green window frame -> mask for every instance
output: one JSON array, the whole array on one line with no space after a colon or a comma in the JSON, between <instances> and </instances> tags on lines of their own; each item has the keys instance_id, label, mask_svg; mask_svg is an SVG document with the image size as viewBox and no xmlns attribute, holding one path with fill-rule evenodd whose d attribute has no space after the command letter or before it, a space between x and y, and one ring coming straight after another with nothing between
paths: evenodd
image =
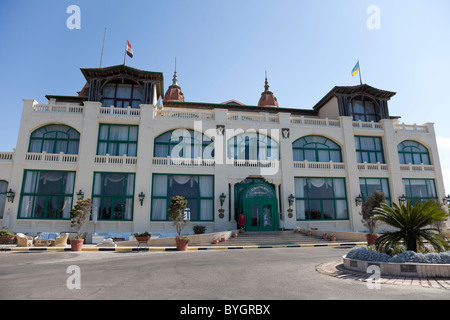
<instances>
[{"instance_id":1,"label":"green window frame","mask_svg":"<svg viewBox=\"0 0 450 320\"><path fill-rule=\"evenodd\" d=\"M94 172L94 178L92 196L92 209L98 213L97 218L100 221L133 221L135 184L135 173L98 172Z\"/></svg>"},{"instance_id":2,"label":"green window frame","mask_svg":"<svg viewBox=\"0 0 450 320\"><path fill-rule=\"evenodd\" d=\"M429 152L425 146L418 142L410 140L405 140L398 145L398 152L399 156L400 164L420 164L429 165L431 164Z\"/></svg>"},{"instance_id":3,"label":"green window frame","mask_svg":"<svg viewBox=\"0 0 450 320\"><path fill-rule=\"evenodd\" d=\"M349 115L352 116L354 121L358 121L360 120L364 122L369 122L373 121L375 122L379 122L381 118L381 115L379 111L379 108L375 102L371 100L364 99L360 97L359 99L354 99L349 102L348 111L349 109Z\"/></svg>"},{"instance_id":4,"label":"green window frame","mask_svg":"<svg viewBox=\"0 0 450 320\"><path fill-rule=\"evenodd\" d=\"M152 190L151 221L169 221L167 215L167 211L169 207L171 197L178 195L183 196L188 202L187 206L190 215L189 220L195 222L214 222L214 175L193 175L171 174L153 174L152 181ZM174 186L171 192L171 185ZM182 186L187 184L187 187ZM189 188L189 183L192 186Z\"/></svg>"},{"instance_id":5,"label":"green window frame","mask_svg":"<svg viewBox=\"0 0 450 320\"><path fill-rule=\"evenodd\" d=\"M327 221L342 220L348 220L349 217L345 178L315 177L294 177L295 189L295 202L297 215L296 218L297 221L312 221L323 220Z\"/></svg>"},{"instance_id":6,"label":"green window frame","mask_svg":"<svg viewBox=\"0 0 450 320\"><path fill-rule=\"evenodd\" d=\"M342 162L342 158L341 149L339 145L332 140L328 138L322 136L312 135L308 135L300 138L293 142L292 146L293 150L293 161L303 161L305 160L315 162L327 162L331 161L336 162Z\"/></svg>"},{"instance_id":7,"label":"green window frame","mask_svg":"<svg viewBox=\"0 0 450 320\"><path fill-rule=\"evenodd\" d=\"M437 193L436 189L435 180L433 179L402 179L406 200L407 201L411 201L414 205L418 202L423 202L429 200L433 200L438 201Z\"/></svg>"},{"instance_id":8,"label":"green window frame","mask_svg":"<svg viewBox=\"0 0 450 320\"><path fill-rule=\"evenodd\" d=\"M363 202L364 203L365 198L366 198L372 194L375 189L379 192L384 193L385 199L387 204L390 205L391 203L391 197L388 178L360 178L359 180L360 186L360 190Z\"/></svg>"},{"instance_id":9,"label":"green window frame","mask_svg":"<svg viewBox=\"0 0 450 320\"><path fill-rule=\"evenodd\" d=\"M28 152L36 153L40 153L44 152L48 153L57 154L61 152L65 154L78 154L79 149L80 133L76 130L66 125L58 124L51 124L39 128L31 133Z\"/></svg>"},{"instance_id":10,"label":"green window frame","mask_svg":"<svg viewBox=\"0 0 450 320\"><path fill-rule=\"evenodd\" d=\"M0 218L3 218L4 216L4 212L6 201L6 197L8 185L8 182L4 180L0 180Z\"/></svg>"},{"instance_id":11,"label":"green window frame","mask_svg":"<svg viewBox=\"0 0 450 320\"><path fill-rule=\"evenodd\" d=\"M366 136L355 136L355 140L357 160L358 163L380 163L384 164L385 162L383 147L382 142L382 137Z\"/></svg>"},{"instance_id":12,"label":"green window frame","mask_svg":"<svg viewBox=\"0 0 450 320\"><path fill-rule=\"evenodd\" d=\"M229 159L240 160L255 160L264 161L268 160L271 161L280 159L279 148L279 144L269 136L258 132L245 132L230 138L227 142L227 156Z\"/></svg>"},{"instance_id":13,"label":"green window frame","mask_svg":"<svg viewBox=\"0 0 450 320\"><path fill-rule=\"evenodd\" d=\"M56 171L34 170L25 170L23 178L18 215L18 219L32 219L55 220L70 220L70 211L72 207L76 173L72 171Z\"/></svg>"},{"instance_id":14,"label":"green window frame","mask_svg":"<svg viewBox=\"0 0 450 320\"><path fill-rule=\"evenodd\" d=\"M196 158L209 159L214 159L214 141L204 133L190 129L177 128L176 129L165 132L154 139L154 157L163 158L168 158L166 157L192 159Z\"/></svg>"},{"instance_id":15,"label":"green window frame","mask_svg":"<svg viewBox=\"0 0 450 320\"><path fill-rule=\"evenodd\" d=\"M107 124L100 124L99 129L98 138L97 155L104 155L108 154L112 156L121 156L126 155L132 157L137 157L137 152L139 127L135 125Z\"/></svg>"},{"instance_id":16,"label":"green window frame","mask_svg":"<svg viewBox=\"0 0 450 320\"><path fill-rule=\"evenodd\" d=\"M135 109L139 108L142 103L143 90L141 85L136 84L109 83L104 86L102 92L103 96L102 99L102 107L108 107L113 106L117 108L125 108L130 107Z\"/></svg>"}]
</instances>

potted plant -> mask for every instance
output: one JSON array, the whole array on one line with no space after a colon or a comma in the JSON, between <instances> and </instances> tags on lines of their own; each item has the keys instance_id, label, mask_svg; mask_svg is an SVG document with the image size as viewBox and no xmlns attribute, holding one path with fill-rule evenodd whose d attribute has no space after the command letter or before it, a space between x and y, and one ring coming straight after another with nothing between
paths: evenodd
<instances>
[{"instance_id":1,"label":"potted plant","mask_svg":"<svg viewBox=\"0 0 450 320\"><path fill-rule=\"evenodd\" d=\"M322 239L328 239L328 235L329 234L325 233L322 235Z\"/></svg>"},{"instance_id":2,"label":"potted plant","mask_svg":"<svg viewBox=\"0 0 450 320\"><path fill-rule=\"evenodd\" d=\"M187 206L187 201L184 197L180 196L176 196L171 198L171 200L168 211L168 217L170 221L172 221L177 233L176 242L176 246L178 251L186 251L189 243L190 239L181 235L182 229L190 222L185 218L184 212Z\"/></svg>"},{"instance_id":3,"label":"potted plant","mask_svg":"<svg viewBox=\"0 0 450 320\"><path fill-rule=\"evenodd\" d=\"M306 233L307 236L312 236L312 232L309 230L307 230Z\"/></svg>"},{"instance_id":4,"label":"potted plant","mask_svg":"<svg viewBox=\"0 0 450 320\"><path fill-rule=\"evenodd\" d=\"M204 234L206 230L206 226L200 225L195 225L193 228L194 235L195 234Z\"/></svg>"},{"instance_id":5,"label":"potted plant","mask_svg":"<svg viewBox=\"0 0 450 320\"><path fill-rule=\"evenodd\" d=\"M145 232L139 233L134 233L134 236L138 242L147 242L151 237L151 233L150 233L146 231Z\"/></svg>"},{"instance_id":6,"label":"potted plant","mask_svg":"<svg viewBox=\"0 0 450 320\"><path fill-rule=\"evenodd\" d=\"M300 233L301 231L301 229L298 225L295 229L295 233Z\"/></svg>"},{"instance_id":7,"label":"potted plant","mask_svg":"<svg viewBox=\"0 0 450 320\"><path fill-rule=\"evenodd\" d=\"M214 244L218 244L219 240L217 239L213 239L212 243Z\"/></svg>"},{"instance_id":8,"label":"potted plant","mask_svg":"<svg viewBox=\"0 0 450 320\"><path fill-rule=\"evenodd\" d=\"M368 228L369 232L366 236L366 238L368 245L374 245L379 235L375 232L378 222L375 218L375 209L379 207L383 203L385 202L385 198L384 194L374 190L374 192L364 200L362 207L361 214L362 218L362 222L364 226Z\"/></svg>"},{"instance_id":9,"label":"potted plant","mask_svg":"<svg viewBox=\"0 0 450 320\"><path fill-rule=\"evenodd\" d=\"M5 229L0 231L0 242L3 243L9 243L13 241L14 239L14 234Z\"/></svg>"},{"instance_id":10,"label":"potted plant","mask_svg":"<svg viewBox=\"0 0 450 320\"><path fill-rule=\"evenodd\" d=\"M234 232L233 231L232 236L233 238L237 238L238 237L238 233Z\"/></svg>"},{"instance_id":11,"label":"potted plant","mask_svg":"<svg viewBox=\"0 0 450 320\"><path fill-rule=\"evenodd\" d=\"M70 241L72 251L81 251L84 240L81 236L81 230L83 226L88 220L91 213L92 204L91 199L82 199L77 201L77 204L72 208L70 212L71 222L71 226L77 228L77 236L72 238Z\"/></svg>"},{"instance_id":12,"label":"potted plant","mask_svg":"<svg viewBox=\"0 0 450 320\"><path fill-rule=\"evenodd\" d=\"M331 235L330 236L330 240L333 241L333 242L337 240L336 236L333 234Z\"/></svg>"}]
</instances>

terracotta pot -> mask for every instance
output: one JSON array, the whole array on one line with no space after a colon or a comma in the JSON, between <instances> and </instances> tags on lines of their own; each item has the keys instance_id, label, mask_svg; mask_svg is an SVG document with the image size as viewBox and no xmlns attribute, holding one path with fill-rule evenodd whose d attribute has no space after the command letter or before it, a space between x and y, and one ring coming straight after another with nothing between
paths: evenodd
<instances>
[{"instance_id":1,"label":"terracotta pot","mask_svg":"<svg viewBox=\"0 0 450 320\"><path fill-rule=\"evenodd\" d=\"M177 251L187 251L189 241L187 240L189 239L177 238L176 239L176 247Z\"/></svg>"},{"instance_id":2,"label":"terracotta pot","mask_svg":"<svg viewBox=\"0 0 450 320\"><path fill-rule=\"evenodd\" d=\"M378 239L378 235L370 234L366 234L366 238L368 246L369 245L374 245L377 239Z\"/></svg>"},{"instance_id":3,"label":"terracotta pot","mask_svg":"<svg viewBox=\"0 0 450 320\"><path fill-rule=\"evenodd\" d=\"M135 237L137 241L142 242L146 241L145 242L149 241L151 237L149 236L145 237Z\"/></svg>"},{"instance_id":4,"label":"terracotta pot","mask_svg":"<svg viewBox=\"0 0 450 320\"><path fill-rule=\"evenodd\" d=\"M305 234L308 236L311 236L312 234L313 233L309 231Z\"/></svg>"},{"instance_id":5,"label":"terracotta pot","mask_svg":"<svg viewBox=\"0 0 450 320\"><path fill-rule=\"evenodd\" d=\"M332 241L336 241L336 237L331 237L330 240Z\"/></svg>"},{"instance_id":6,"label":"terracotta pot","mask_svg":"<svg viewBox=\"0 0 450 320\"><path fill-rule=\"evenodd\" d=\"M218 239L214 239L212 243L214 244L218 244L219 240Z\"/></svg>"},{"instance_id":7,"label":"terracotta pot","mask_svg":"<svg viewBox=\"0 0 450 320\"><path fill-rule=\"evenodd\" d=\"M2 236L4 237L0 237L0 243L8 243L13 241L14 240L14 236Z\"/></svg>"},{"instance_id":8,"label":"terracotta pot","mask_svg":"<svg viewBox=\"0 0 450 320\"><path fill-rule=\"evenodd\" d=\"M295 233L300 233L301 231L301 229L295 229Z\"/></svg>"},{"instance_id":9,"label":"terracotta pot","mask_svg":"<svg viewBox=\"0 0 450 320\"><path fill-rule=\"evenodd\" d=\"M84 242L84 239L72 239L70 240L71 246L71 250L74 251L82 251L82 247Z\"/></svg>"},{"instance_id":10,"label":"terracotta pot","mask_svg":"<svg viewBox=\"0 0 450 320\"><path fill-rule=\"evenodd\" d=\"M225 242L226 240L225 236L224 238L223 236L220 240L221 242Z\"/></svg>"},{"instance_id":11,"label":"terracotta pot","mask_svg":"<svg viewBox=\"0 0 450 320\"><path fill-rule=\"evenodd\" d=\"M245 230L244 229L240 229L239 232L240 233L245 233Z\"/></svg>"},{"instance_id":12,"label":"terracotta pot","mask_svg":"<svg viewBox=\"0 0 450 320\"><path fill-rule=\"evenodd\" d=\"M323 239L327 239L329 237L327 235L323 235L322 238Z\"/></svg>"},{"instance_id":13,"label":"terracotta pot","mask_svg":"<svg viewBox=\"0 0 450 320\"><path fill-rule=\"evenodd\" d=\"M233 237L235 238L239 236L238 235L237 233L233 233L232 236Z\"/></svg>"}]
</instances>

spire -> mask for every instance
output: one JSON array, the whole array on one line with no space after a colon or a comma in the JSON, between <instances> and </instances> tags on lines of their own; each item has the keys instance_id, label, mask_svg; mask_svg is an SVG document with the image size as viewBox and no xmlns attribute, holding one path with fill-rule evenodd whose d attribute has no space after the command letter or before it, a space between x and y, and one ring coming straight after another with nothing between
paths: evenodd
<instances>
[{"instance_id":1,"label":"spire","mask_svg":"<svg viewBox=\"0 0 450 320\"><path fill-rule=\"evenodd\" d=\"M171 84L166 92L164 100L167 101L179 101L184 102L185 100L184 95L179 85L178 86L178 81L176 67L176 56L175 59L175 67L172 86Z\"/></svg>"},{"instance_id":2,"label":"spire","mask_svg":"<svg viewBox=\"0 0 450 320\"><path fill-rule=\"evenodd\" d=\"M267 70L265 73L265 87L264 85L265 90L261 95L261 97L259 101L258 106L265 106L276 107L280 106L278 104L277 98L274 95L269 89L269 87L267 75Z\"/></svg>"},{"instance_id":3,"label":"spire","mask_svg":"<svg viewBox=\"0 0 450 320\"><path fill-rule=\"evenodd\" d=\"M265 87L264 85L265 89L265 92L269 92L269 87L267 75L267 71L265 71Z\"/></svg>"},{"instance_id":4,"label":"spire","mask_svg":"<svg viewBox=\"0 0 450 320\"><path fill-rule=\"evenodd\" d=\"M177 80L178 81L177 77L176 66L176 56L175 58L175 66L174 75L172 81L173 79L173 84L171 85L175 86L178 86Z\"/></svg>"}]
</instances>

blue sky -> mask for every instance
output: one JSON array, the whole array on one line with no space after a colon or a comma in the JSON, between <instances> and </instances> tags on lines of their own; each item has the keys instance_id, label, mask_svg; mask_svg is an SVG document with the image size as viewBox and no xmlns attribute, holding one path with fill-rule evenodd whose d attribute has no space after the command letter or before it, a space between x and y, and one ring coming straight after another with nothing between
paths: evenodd
<instances>
[{"instance_id":1,"label":"blue sky","mask_svg":"<svg viewBox=\"0 0 450 320\"><path fill-rule=\"evenodd\" d=\"M2 135L0 151L10 151L16 146L23 98L33 99L46 104L45 94L75 95L85 84L80 68L99 66L105 26L107 30L102 66L122 64L126 39L132 43L135 57L127 60L127 65L140 69L164 72L166 87L171 83L176 55L179 82L188 101L220 103L232 99L251 105L257 104L264 85L264 71L268 72L270 88L276 95L281 107L309 109L335 85L358 85L360 80L349 73L359 58L363 82L378 88L398 92L389 103L391 115L399 115L406 124L434 122L447 193L450 193L450 115L448 96L450 65L450 1L323 0L319 1L282 0L278 1L254 0L199 0L129 1L1 0L0 5L0 39L4 49L0 51L1 78L0 125ZM68 30L66 22L71 15L65 12L70 5L78 5L81 11L81 29ZM371 17L366 8L375 4L380 10L380 29L369 29L366 22Z\"/></svg>"}]
</instances>

